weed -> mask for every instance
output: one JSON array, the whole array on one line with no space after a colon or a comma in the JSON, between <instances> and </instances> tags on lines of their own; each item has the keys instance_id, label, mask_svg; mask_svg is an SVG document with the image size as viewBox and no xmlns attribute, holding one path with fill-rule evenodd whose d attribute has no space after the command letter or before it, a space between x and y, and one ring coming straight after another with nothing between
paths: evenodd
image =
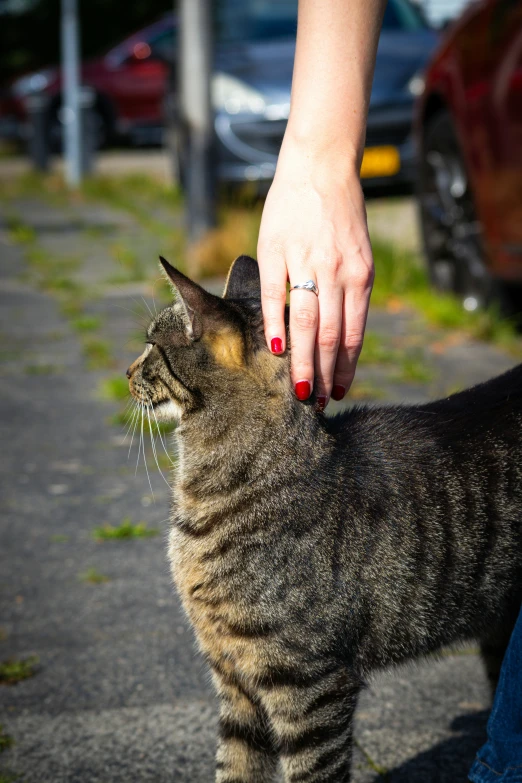
<instances>
[{"instance_id":1,"label":"weed","mask_svg":"<svg viewBox=\"0 0 522 783\"><path fill-rule=\"evenodd\" d=\"M148 528L146 522L140 522L136 524L132 523L128 516L117 526L112 526L108 524L101 527L95 528L93 535L96 540L130 539L137 538L144 538L158 535L158 530L153 528Z\"/></svg>"},{"instance_id":2,"label":"weed","mask_svg":"<svg viewBox=\"0 0 522 783\"><path fill-rule=\"evenodd\" d=\"M388 364L393 362L395 357L395 351L389 347L379 334L367 330L364 339L363 347L359 359L359 365L378 364Z\"/></svg>"},{"instance_id":3,"label":"weed","mask_svg":"<svg viewBox=\"0 0 522 783\"><path fill-rule=\"evenodd\" d=\"M43 375L56 374L62 369L55 365L49 364L33 364L25 366L25 372L30 375Z\"/></svg>"},{"instance_id":4,"label":"weed","mask_svg":"<svg viewBox=\"0 0 522 783\"><path fill-rule=\"evenodd\" d=\"M0 663L0 684L5 685L13 685L34 675L37 671L38 659L35 655L24 659L17 659L11 658Z\"/></svg>"},{"instance_id":5,"label":"weed","mask_svg":"<svg viewBox=\"0 0 522 783\"><path fill-rule=\"evenodd\" d=\"M13 738L4 732L2 725L0 723L0 753L4 752L11 747L14 743Z\"/></svg>"},{"instance_id":6,"label":"weed","mask_svg":"<svg viewBox=\"0 0 522 783\"><path fill-rule=\"evenodd\" d=\"M106 583L110 581L109 577L101 573L95 568L90 568L80 574L79 575L79 579L84 582L91 584L97 584Z\"/></svg>"},{"instance_id":7,"label":"weed","mask_svg":"<svg viewBox=\"0 0 522 783\"><path fill-rule=\"evenodd\" d=\"M63 315L67 318L78 318L82 316L83 310L83 303L81 299L75 298L61 300L62 302L60 308Z\"/></svg>"},{"instance_id":8,"label":"weed","mask_svg":"<svg viewBox=\"0 0 522 783\"><path fill-rule=\"evenodd\" d=\"M70 320L71 325L76 331L84 333L85 332L91 332L100 328L103 320L97 316L81 315Z\"/></svg>"},{"instance_id":9,"label":"weed","mask_svg":"<svg viewBox=\"0 0 522 783\"><path fill-rule=\"evenodd\" d=\"M11 242L18 244L32 244L36 239L36 233L32 227L22 222L18 217L11 216L6 219L8 234L8 236Z\"/></svg>"},{"instance_id":10,"label":"weed","mask_svg":"<svg viewBox=\"0 0 522 783\"><path fill-rule=\"evenodd\" d=\"M119 243L114 245L110 249L110 253L116 261L120 269L121 273L108 279L108 282L116 283L137 282L145 280L145 276L141 262L139 258L134 250Z\"/></svg>"},{"instance_id":11,"label":"weed","mask_svg":"<svg viewBox=\"0 0 522 783\"><path fill-rule=\"evenodd\" d=\"M113 366L113 359L111 353L109 344L107 342L93 338L85 338L83 342L83 352L87 360L87 365L89 369L105 369Z\"/></svg>"},{"instance_id":12,"label":"weed","mask_svg":"<svg viewBox=\"0 0 522 783\"><path fill-rule=\"evenodd\" d=\"M407 383L411 382L416 383L428 383L433 380L434 374L433 370L427 365L423 354L421 350L405 352L400 358L400 362L398 365L397 370L393 377L395 381Z\"/></svg>"},{"instance_id":13,"label":"weed","mask_svg":"<svg viewBox=\"0 0 522 783\"><path fill-rule=\"evenodd\" d=\"M19 775L5 771L0 773L0 783L22 783Z\"/></svg>"},{"instance_id":14,"label":"weed","mask_svg":"<svg viewBox=\"0 0 522 783\"><path fill-rule=\"evenodd\" d=\"M375 401L385 399L386 393L382 386L378 386L374 383L369 381L360 381L356 379L348 394L348 398L355 401Z\"/></svg>"},{"instance_id":15,"label":"weed","mask_svg":"<svg viewBox=\"0 0 522 783\"><path fill-rule=\"evenodd\" d=\"M127 379L121 375L116 375L110 378L104 379L100 382L99 391L101 397L108 400L118 401L127 400L129 397L129 384Z\"/></svg>"}]
</instances>

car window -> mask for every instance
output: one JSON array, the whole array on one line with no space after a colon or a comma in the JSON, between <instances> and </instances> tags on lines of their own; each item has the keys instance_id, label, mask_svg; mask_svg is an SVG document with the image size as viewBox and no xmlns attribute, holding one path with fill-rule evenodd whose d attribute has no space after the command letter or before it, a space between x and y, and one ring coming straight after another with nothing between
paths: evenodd
<instances>
[{"instance_id":1,"label":"car window","mask_svg":"<svg viewBox=\"0 0 522 783\"><path fill-rule=\"evenodd\" d=\"M242 42L258 42L272 40L291 39L295 38L297 23L297 0L217 0L215 7L216 40L223 43ZM408 0L388 0L383 21L383 30L416 30L427 27L421 14Z\"/></svg>"},{"instance_id":2,"label":"car window","mask_svg":"<svg viewBox=\"0 0 522 783\"><path fill-rule=\"evenodd\" d=\"M238 42L243 41L256 42L271 40L291 39L295 38L297 25L297 0L218 0L215 5L216 39L221 42Z\"/></svg>"},{"instance_id":3,"label":"car window","mask_svg":"<svg viewBox=\"0 0 522 783\"><path fill-rule=\"evenodd\" d=\"M425 28L426 24L418 10L410 3L405 0L389 0L386 6L382 26L382 30L403 30L410 31Z\"/></svg>"},{"instance_id":4,"label":"car window","mask_svg":"<svg viewBox=\"0 0 522 783\"><path fill-rule=\"evenodd\" d=\"M172 58L177 46L177 29L173 27L153 35L149 38L148 42L153 52L167 59Z\"/></svg>"}]
</instances>

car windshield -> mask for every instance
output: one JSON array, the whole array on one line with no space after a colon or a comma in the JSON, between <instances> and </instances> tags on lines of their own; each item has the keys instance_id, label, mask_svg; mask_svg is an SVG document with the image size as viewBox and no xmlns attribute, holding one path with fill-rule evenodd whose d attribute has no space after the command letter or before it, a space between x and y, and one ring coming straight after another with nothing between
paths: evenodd
<instances>
[{"instance_id":1,"label":"car windshield","mask_svg":"<svg viewBox=\"0 0 522 783\"><path fill-rule=\"evenodd\" d=\"M297 0L217 0L216 5L216 36L218 41L226 43L243 42L257 42L295 38L297 23ZM381 29L389 31L412 31L425 28L426 24L417 8L408 0L388 0Z\"/></svg>"}]
</instances>

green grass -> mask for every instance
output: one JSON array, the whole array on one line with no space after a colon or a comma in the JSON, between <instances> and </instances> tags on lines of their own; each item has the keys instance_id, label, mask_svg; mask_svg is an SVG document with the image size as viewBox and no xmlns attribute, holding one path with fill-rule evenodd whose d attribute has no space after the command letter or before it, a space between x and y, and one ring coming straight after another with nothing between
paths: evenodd
<instances>
[{"instance_id":1,"label":"green grass","mask_svg":"<svg viewBox=\"0 0 522 783\"><path fill-rule=\"evenodd\" d=\"M357 377L348 393L347 400L358 401L376 401L386 399L386 390L382 387L371 381L365 380L359 380Z\"/></svg>"},{"instance_id":2,"label":"green grass","mask_svg":"<svg viewBox=\"0 0 522 783\"><path fill-rule=\"evenodd\" d=\"M99 339L90 337L83 340L83 352L87 362L88 369L106 369L112 367L114 363L109 343Z\"/></svg>"},{"instance_id":3,"label":"green grass","mask_svg":"<svg viewBox=\"0 0 522 783\"><path fill-rule=\"evenodd\" d=\"M116 263L118 268L118 273L108 278L107 282L114 283L141 282L147 278L141 260L133 249L120 243L118 243L110 247L109 251Z\"/></svg>"},{"instance_id":4,"label":"green grass","mask_svg":"<svg viewBox=\"0 0 522 783\"><path fill-rule=\"evenodd\" d=\"M102 326L102 320L100 316L79 315L70 319L71 326L77 331L81 333L96 331Z\"/></svg>"},{"instance_id":5,"label":"green grass","mask_svg":"<svg viewBox=\"0 0 522 783\"><path fill-rule=\"evenodd\" d=\"M99 572L96 568L92 567L83 572L79 574L79 580L91 584L99 584L106 583L110 581L109 577Z\"/></svg>"},{"instance_id":6,"label":"green grass","mask_svg":"<svg viewBox=\"0 0 522 783\"><path fill-rule=\"evenodd\" d=\"M132 539L152 537L157 535L159 531L154 528L149 528L145 522L140 522L135 524L127 517L117 526L113 526L108 524L100 527L95 528L93 534L95 539L99 541L105 540L124 539Z\"/></svg>"},{"instance_id":7,"label":"green grass","mask_svg":"<svg viewBox=\"0 0 522 783\"><path fill-rule=\"evenodd\" d=\"M104 399L114 401L124 401L128 400L130 395L129 388L129 383L126 377L122 375L117 375L104 379L100 382L99 389L99 394Z\"/></svg>"},{"instance_id":8,"label":"green grass","mask_svg":"<svg viewBox=\"0 0 522 783\"><path fill-rule=\"evenodd\" d=\"M34 675L37 671L38 659L35 655L24 659L17 659L11 658L0 663L0 684L5 685L13 685Z\"/></svg>"},{"instance_id":9,"label":"green grass","mask_svg":"<svg viewBox=\"0 0 522 783\"><path fill-rule=\"evenodd\" d=\"M364 337L363 347L358 362L359 366L375 364L389 364L393 363L395 359L396 351L388 345L381 335L367 330Z\"/></svg>"},{"instance_id":10,"label":"green grass","mask_svg":"<svg viewBox=\"0 0 522 783\"><path fill-rule=\"evenodd\" d=\"M25 366L25 372L30 375L44 375L55 374L59 372L63 369L56 365L50 364L30 364Z\"/></svg>"},{"instance_id":11,"label":"green grass","mask_svg":"<svg viewBox=\"0 0 522 783\"><path fill-rule=\"evenodd\" d=\"M428 383L434 379L434 371L427 364L422 350L418 349L417 351L410 351L401 356L397 366L396 372L394 373L393 380L406 383Z\"/></svg>"},{"instance_id":12,"label":"green grass","mask_svg":"<svg viewBox=\"0 0 522 783\"><path fill-rule=\"evenodd\" d=\"M359 750L365 758L366 761L369 767L381 777L385 781L389 781L389 771L384 767L380 765L376 762L374 760L357 739L354 739L354 744Z\"/></svg>"},{"instance_id":13,"label":"green grass","mask_svg":"<svg viewBox=\"0 0 522 783\"><path fill-rule=\"evenodd\" d=\"M72 298L62 299L60 307L61 312L66 318L71 319L79 318L83 317L83 311L84 305L83 300L72 296Z\"/></svg>"},{"instance_id":14,"label":"green grass","mask_svg":"<svg viewBox=\"0 0 522 783\"><path fill-rule=\"evenodd\" d=\"M10 748L14 743L13 738L4 732L2 725L0 723L0 753L2 753Z\"/></svg>"},{"instance_id":15,"label":"green grass","mask_svg":"<svg viewBox=\"0 0 522 783\"><path fill-rule=\"evenodd\" d=\"M21 779L19 775L12 773L4 771L5 772L0 772L0 783L21 783Z\"/></svg>"},{"instance_id":16,"label":"green grass","mask_svg":"<svg viewBox=\"0 0 522 783\"><path fill-rule=\"evenodd\" d=\"M22 244L26 245L31 244L36 241L36 233L32 227L26 224L17 216L11 216L7 217L6 222L9 240L16 244Z\"/></svg>"},{"instance_id":17,"label":"green grass","mask_svg":"<svg viewBox=\"0 0 522 783\"><path fill-rule=\"evenodd\" d=\"M430 284L424 262L421 258L412 253L379 241L373 241L373 248L376 275L372 298L372 305L385 306L392 300L414 308L429 325L444 329L461 330L477 340L495 343L516 354L521 355L520 338L512 321L503 317L496 306L473 312L466 311L458 298L450 294L445 294L433 290Z\"/></svg>"},{"instance_id":18,"label":"green grass","mask_svg":"<svg viewBox=\"0 0 522 783\"><path fill-rule=\"evenodd\" d=\"M55 534L57 535L52 535L49 539L51 543L67 543L69 540L69 536L61 534Z\"/></svg>"}]
</instances>

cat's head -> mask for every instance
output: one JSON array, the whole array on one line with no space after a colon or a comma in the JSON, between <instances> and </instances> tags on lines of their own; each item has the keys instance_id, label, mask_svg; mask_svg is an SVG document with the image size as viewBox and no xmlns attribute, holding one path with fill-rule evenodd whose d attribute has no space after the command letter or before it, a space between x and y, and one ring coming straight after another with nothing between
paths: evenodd
<instances>
[{"instance_id":1,"label":"cat's head","mask_svg":"<svg viewBox=\"0 0 522 783\"><path fill-rule=\"evenodd\" d=\"M263 328L259 271L257 261L247 256L240 256L232 265L222 298L209 293L161 258L161 262L176 295L173 304L160 312L147 329L147 339L144 353L128 368L129 387L134 398L145 405L152 405L157 418L164 420L179 420L183 415L205 410L215 414L234 407L245 413L265 403L271 405L290 397L289 355L275 356L267 349Z\"/></svg>"}]
</instances>

